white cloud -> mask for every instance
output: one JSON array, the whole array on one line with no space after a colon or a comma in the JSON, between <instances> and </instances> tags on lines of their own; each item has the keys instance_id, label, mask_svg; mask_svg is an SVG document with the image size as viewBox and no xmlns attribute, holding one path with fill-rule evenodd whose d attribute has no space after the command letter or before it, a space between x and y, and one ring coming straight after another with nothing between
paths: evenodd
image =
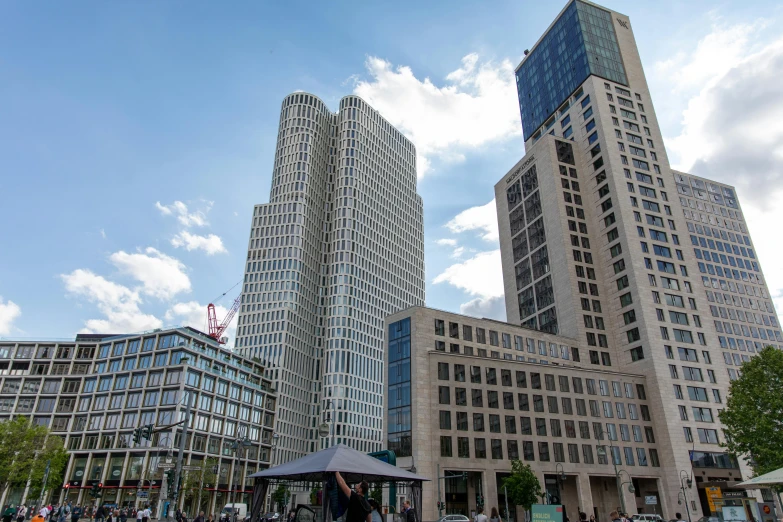
<instances>
[{"instance_id":1,"label":"white cloud","mask_svg":"<svg viewBox=\"0 0 783 522\"><path fill-rule=\"evenodd\" d=\"M196 250L204 250L209 255L213 255L219 253L227 253L227 252L220 237L214 234L203 236L192 234L184 230L171 239L171 243L175 248L184 247L189 251Z\"/></svg>"},{"instance_id":2,"label":"white cloud","mask_svg":"<svg viewBox=\"0 0 783 522\"><path fill-rule=\"evenodd\" d=\"M460 247L455 248L451 255L452 258L461 258L464 254L466 250L466 248L462 246L458 246Z\"/></svg>"},{"instance_id":3,"label":"white cloud","mask_svg":"<svg viewBox=\"0 0 783 522\"><path fill-rule=\"evenodd\" d=\"M504 296L495 296L497 297L480 298L476 298L468 302L464 303L460 306L460 313L466 315L482 318L488 318L502 321L506 321L505 300Z\"/></svg>"},{"instance_id":4,"label":"white cloud","mask_svg":"<svg viewBox=\"0 0 783 522\"><path fill-rule=\"evenodd\" d=\"M203 210L190 211L187 205L181 201L176 201L170 205L163 205L158 201L155 205L158 210L165 216L174 215L183 226L188 227L194 226L201 227L208 225L206 214L211 209L212 203L207 201Z\"/></svg>"},{"instance_id":5,"label":"white cloud","mask_svg":"<svg viewBox=\"0 0 783 522\"><path fill-rule=\"evenodd\" d=\"M443 246L447 246L454 247L458 244L456 239L448 238L443 238L441 239L436 240L436 244Z\"/></svg>"},{"instance_id":6,"label":"white cloud","mask_svg":"<svg viewBox=\"0 0 783 522\"><path fill-rule=\"evenodd\" d=\"M365 100L392 124L406 134L416 146L418 175L423 176L429 168L433 158L449 161L463 161L465 152L495 141L501 141L520 136L522 131L512 61L505 59L499 62L486 61L480 62L478 53L471 53L464 57L460 67L446 76L444 85L439 87L428 78L418 79L409 66L396 66L378 57L367 57L366 66L370 79L356 81L354 92Z\"/></svg>"},{"instance_id":7,"label":"white cloud","mask_svg":"<svg viewBox=\"0 0 783 522\"><path fill-rule=\"evenodd\" d=\"M2 296L0 296L0 335L9 335L12 330L14 321L21 316L21 308L12 301L9 300L4 302Z\"/></svg>"},{"instance_id":8,"label":"white cloud","mask_svg":"<svg viewBox=\"0 0 783 522\"><path fill-rule=\"evenodd\" d=\"M466 292L471 295L486 298L503 296L503 285L500 255L500 250L477 253L474 257L448 267L433 280L433 284L448 283Z\"/></svg>"},{"instance_id":9,"label":"white cloud","mask_svg":"<svg viewBox=\"0 0 783 522\"><path fill-rule=\"evenodd\" d=\"M186 268L178 259L168 256L149 246L144 251L130 254L123 251L116 252L110 256L110 261L122 272L131 276L142 284L139 292L162 299L169 299L182 292L191 292L191 281L185 272Z\"/></svg>"},{"instance_id":10,"label":"white cloud","mask_svg":"<svg viewBox=\"0 0 783 522\"><path fill-rule=\"evenodd\" d=\"M65 284L66 291L75 296L85 297L89 301L96 304L101 313L105 315L106 319L91 319L86 321L82 333L127 333L153 329L161 327L162 323L159 319L152 315L142 313L139 307L142 301L138 292L108 280L87 270L78 269L69 274L64 274L60 276Z\"/></svg>"},{"instance_id":11,"label":"white cloud","mask_svg":"<svg viewBox=\"0 0 783 522\"><path fill-rule=\"evenodd\" d=\"M780 95L780 80L783 76L783 39L778 31L771 40L762 29L768 26L766 22L729 26L717 26L692 49L684 51L674 60L656 65L656 69L666 72L669 92L659 103L659 111L672 113L678 109L677 97L687 101L678 135L667 139L667 148L674 168L735 186L762 265L767 268L767 283L777 305L783 305L783 272L774 269L772 263L783 256L783 243L777 240L779 223L783 222L783 99Z\"/></svg>"},{"instance_id":12,"label":"white cloud","mask_svg":"<svg viewBox=\"0 0 783 522\"><path fill-rule=\"evenodd\" d=\"M106 239L107 236L105 231L102 227L99 231L102 238L105 239Z\"/></svg>"},{"instance_id":13,"label":"white cloud","mask_svg":"<svg viewBox=\"0 0 783 522\"><path fill-rule=\"evenodd\" d=\"M207 306L194 301L176 303L165 312L165 319L170 325L189 326L208 334L207 319ZM238 315L235 315L223 335L229 339L227 346L231 346L234 340L238 317ZM216 316L219 322L222 322L229 310L221 305L215 305Z\"/></svg>"},{"instance_id":14,"label":"white cloud","mask_svg":"<svg viewBox=\"0 0 783 522\"><path fill-rule=\"evenodd\" d=\"M452 233L459 233L467 231L476 230L480 231L482 239L489 241L498 241L499 237L495 199L484 205L468 208L457 215L445 225Z\"/></svg>"}]
</instances>

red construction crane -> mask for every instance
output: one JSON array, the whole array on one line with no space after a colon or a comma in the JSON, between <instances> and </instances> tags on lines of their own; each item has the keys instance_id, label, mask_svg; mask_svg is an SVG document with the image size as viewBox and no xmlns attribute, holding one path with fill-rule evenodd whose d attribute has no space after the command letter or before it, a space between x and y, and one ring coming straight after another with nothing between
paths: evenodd
<instances>
[{"instance_id":1,"label":"red construction crane","mask_svg":"<svg viewBox=\"0 0 783 522\"><path fill-rule=\"evenodd\" d=\"M222 339L222 335L237 312L240 306L241 300L241 293L237 297L228 311L223 321L219 325L216 315L215 305L211 302L208 306L207 312L208 330L208 335L217 341L221 344L225 344L226 341ZM225 296L228 291L221 296L221 297Z\"/></svg>"}]
</instances>

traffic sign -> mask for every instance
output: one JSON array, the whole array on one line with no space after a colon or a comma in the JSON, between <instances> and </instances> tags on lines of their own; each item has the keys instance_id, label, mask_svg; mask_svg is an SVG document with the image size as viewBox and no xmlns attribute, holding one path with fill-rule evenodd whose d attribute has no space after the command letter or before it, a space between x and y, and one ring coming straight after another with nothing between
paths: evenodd
<instances>
[{"instance_id":1,"label":"traffic sign","mask_svg":"<svg viewBox=\"0 0 783 522\"><path fill-rule=\"evenodd\" d=\"M159 463L158 465L158 469L172 469L176 467L176 465L172 463Z\"/></svg>"},{"instance_id":2,"label":"traffic sign","mask_svg":"<svg viewBox=\"0 0 783 522\"><path fill-rule=\"evenodd\" d=\"M193 465L184 465L182 468L183 470L188 471L192 471L201 470L201 466Z\"/></svg>"},{"instance_id":3,"label":"traffic sign","mask_svg":"<svg viewBox=\"0 0 783 522\"><path fill-rule=\"evenodd\" d=\"M645 504L648 505L657 505L658 503L657 496L653 495L647 495L649 496L645 496Z\"/></svg>"}]
</instances>

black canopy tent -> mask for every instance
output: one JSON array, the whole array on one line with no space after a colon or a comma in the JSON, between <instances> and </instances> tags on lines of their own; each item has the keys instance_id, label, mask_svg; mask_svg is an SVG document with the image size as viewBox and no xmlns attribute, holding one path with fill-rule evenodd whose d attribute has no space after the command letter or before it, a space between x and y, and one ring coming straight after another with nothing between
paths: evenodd
<instances>
[{"instance_id":1,"label":"black canopy tent","mask_svg":"<svg viewBox=\"0 0 783 522\"><path fill-rule=\"evenodd\" d=\"M406 483L411 487L416 520L421 521L422 482L430 480L381 461L342 444L339 444L290 462L252 474L248 477L255 479L253 492L250 522L258 522L266 495L271 481L302 482L321 482L324 488L323 503L324 522L331 522L331 511L329 507L329 497L326 493L326 479L329 474L339 471L347 483L356 483L363 480L369 482L399 482Z\"/></svg>"}]
</instances>

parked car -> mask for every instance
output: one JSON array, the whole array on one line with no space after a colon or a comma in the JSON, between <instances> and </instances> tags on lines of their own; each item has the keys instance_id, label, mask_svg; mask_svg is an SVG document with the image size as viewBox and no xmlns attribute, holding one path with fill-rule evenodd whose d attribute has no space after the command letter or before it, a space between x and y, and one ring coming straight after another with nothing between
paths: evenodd
<instances>
[{"instance_id":1,"label":"parked car","mask_svg":"<svg viewBox=\"0 0 783 522\"><path fill-rule=\"evenodd\" d=\"M453 514L449 515L445 515L438 519L438 522L470 522L468 517L464 515L458 514Z\"/></svg>"},{"instance_id":2,"label":"parked car","mask_svg":"<svg viewBox=\"0 0 783 522\"><path fill-rule=\"evenodd\" d=\"M719 517L715 516L704 516L697 520L699 521L696 522L721 522Z\"/></svg>"},{"instance_id":3,"label":"parked car","mask_svg":"<svg viewBox=\"0 0 783 522\"><path fill-rule=\"evenodd\" d=\"M655 514L635 514L630 518L636 522L665 522L661 515Z\"/></svg>"}]
</instances>

